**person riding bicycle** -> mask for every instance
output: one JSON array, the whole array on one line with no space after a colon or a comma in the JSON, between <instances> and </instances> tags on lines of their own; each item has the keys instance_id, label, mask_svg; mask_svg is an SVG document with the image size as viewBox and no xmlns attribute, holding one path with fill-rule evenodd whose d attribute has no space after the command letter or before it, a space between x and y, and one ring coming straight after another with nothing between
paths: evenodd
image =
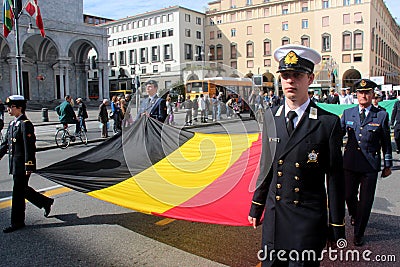
<instances>
[{"instance_id":1,"label":"person riding bicycle","mask_svg":"<svg viewBox=\"0 0 400 267\"><path fill-rule=\"evenodd\" d=\"M75 131L75 135L78 135L80 131L80 122L77 118L72 106L73 104L72 99L70 95L66 95L65 97L65 101L63 102L54 109L57 113L59 117L59 121L64 125L64 128L68 127L68 124L75 124L76 126Z\"/></svg>"}]
</instances>

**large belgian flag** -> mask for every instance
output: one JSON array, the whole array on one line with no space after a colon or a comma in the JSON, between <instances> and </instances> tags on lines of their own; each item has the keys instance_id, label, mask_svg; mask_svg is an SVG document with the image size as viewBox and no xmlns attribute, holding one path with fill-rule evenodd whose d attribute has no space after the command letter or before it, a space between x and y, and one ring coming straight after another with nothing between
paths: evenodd
<instances>
[{"instance_id":1,"label":"large belgian flag","mask_svg":"<svg viewBox=\"0 0 400 267\"><path fill-rule=\"evenodd\" d=\"M261 149L261 138L259 133L227 134L208 134L191 132L166 125L150 118L143 117L121 135L117 135L96 147L81 154L39 170L39 174L55 182L102 200L145 213L193 221L232 225L248 225L247 217L256 180Z\"/></svg>"}]
</instances>

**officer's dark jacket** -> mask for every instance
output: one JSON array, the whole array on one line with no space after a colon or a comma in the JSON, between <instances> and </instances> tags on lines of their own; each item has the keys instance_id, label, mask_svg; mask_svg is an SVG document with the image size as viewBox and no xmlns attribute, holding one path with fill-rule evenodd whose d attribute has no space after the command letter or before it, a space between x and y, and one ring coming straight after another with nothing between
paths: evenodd
<instances>
[{"instance_id":1,"label":"officer's dark jacket","mask_svg":"<svg viewBox=\"0 0 400 267\"><path fill-rule=\"evenodd\" d=\"M140 114L145 113L145 112L149 114L149 116L159 121L164 123L167 116L167 112L166 101L164 98L161 98L156 95L155 94L152 100L150 98L146 98L142 101L140 111L137 115L136 120L139 118Z\"/></svg>"},{"instance_id":2,"label":"officer's dark jacket","mask_svg":"<svg viewBox=\"0 0 400 267\"><path fill-rule=\"evenodd\" d=\"M9 155L9 170L10 174L17 175L25 175L26 171L36 171L36 160L35 156L36 148L35 144L36 140L33 124L29 121L25 115L21 115L16 121L11 121L8 127L7 133L0 147L0 158L2 158L8 151Z\"/></svg>"},{"instance_id":3,"label":"officer's dark jacket","mask_svg":"<svg viewBox=\"0 0 400 267\"><path fill-rule=\"evenodd\" d=\"M381 168L381 150L384 155L384 167L392 167L392 152L388 117L388 113L385 111L372 106L367 116L362 123L360 122L359 107L355 107L344 110L341 120L343 135L347 133L348 139L344 153L344 169L348 169L357 172L378 172Z\"/></svg>"},{"instance_id":4,"label":"officer's dark jacket","mask_svg":"<svg viewBox=\"0 0 400 267\"><path fill-rule=\"evenodd\" d=\"M284 106L265 112L262 137L263 145L260 163L260 172L249 215L254 218L261 218L265 206L263 229L263 246L267 246L269 251L273 249L297 250L312 249L316 251L322 250L326 243L329 229L333 232L332 240L344 236L344 216L345 212L344 189L344 179L342 163L342 135L339 117L319 108L311 101L290 138L287 132ZM325 180L327 185L327 192L325 186Z\"/></svg>"}]
</instances>

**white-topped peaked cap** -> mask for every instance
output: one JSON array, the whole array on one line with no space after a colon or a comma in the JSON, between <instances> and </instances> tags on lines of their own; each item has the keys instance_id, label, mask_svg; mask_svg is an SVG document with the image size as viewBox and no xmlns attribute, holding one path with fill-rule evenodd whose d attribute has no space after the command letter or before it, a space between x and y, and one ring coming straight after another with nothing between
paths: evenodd
<instances>
[{"instance_id":1,"label":"white-topped peaked cap","mask_svg":"<svg viewBox=\"0 0 400 267\"><path fill-rule=\"evenodd\" d=\"M315 50L305 46L299 45L287 44L289 45L284 45L277 48L274 52L274 57L277 62L279 62L279 68L277 72L287 71L291 70L292 71L297 71L301 72L312 73L314 69L314 65L315 65L321 62L321 55Z\"/></svg>"}]
</instances>

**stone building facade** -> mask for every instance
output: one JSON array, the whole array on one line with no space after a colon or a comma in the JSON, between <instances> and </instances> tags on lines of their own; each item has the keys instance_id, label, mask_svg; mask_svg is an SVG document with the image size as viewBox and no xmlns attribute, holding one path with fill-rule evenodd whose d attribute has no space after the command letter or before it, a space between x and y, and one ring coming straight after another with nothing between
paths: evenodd
<instances>
[{"instance_id":1,"label":"stone building facade","mask_svg":"<svg viewBox=\"0 0 400 267\"><path fill-rule=\"evenodd\" d=\"M323 87L351 87L355 79L379 76L384 76L385 84L400 85L400 28L382 0L233 0L218 0L209 3L209 9L206 13L205 37L210 56L207 60L227 65L237 69L239 73L256 74L263 75L264 84L265 88L274 88L274 81L279 80L279 76L274 72L279 68L273 58L273 51L281 45L289 43L294 44L302 44L313 48L322 54L323 59L322 64L316 67L317 73L317 82Z\"/></svg>"},{"instance_id":2,"label":"stone building facade","mask_svg":"<svg viewBox=\"0 0 400 267\"><path fill-rule=\"evenodd\" d=\"M99 69L98 94L100 98L107 97L109 93L107 47L107 34L106 29L84 24L83 17L83 0L43 0L39 2L46 35L45 39L41 36L34 19L27 15L21 15L19 19L19 28L20 38L19 43L22 59L22 93L27 99L40 101L45 100L57 100L62 99L68 94L75 98L80 97L84 99L88 99L88 53L93 48L97 54L97 65ZM9 95L17 93L16 43L14 31L6 38L0 34L0 98L3 99ZM33 31L28 31L29 22L33 24Z\"/></svg>"}]
</instances>

